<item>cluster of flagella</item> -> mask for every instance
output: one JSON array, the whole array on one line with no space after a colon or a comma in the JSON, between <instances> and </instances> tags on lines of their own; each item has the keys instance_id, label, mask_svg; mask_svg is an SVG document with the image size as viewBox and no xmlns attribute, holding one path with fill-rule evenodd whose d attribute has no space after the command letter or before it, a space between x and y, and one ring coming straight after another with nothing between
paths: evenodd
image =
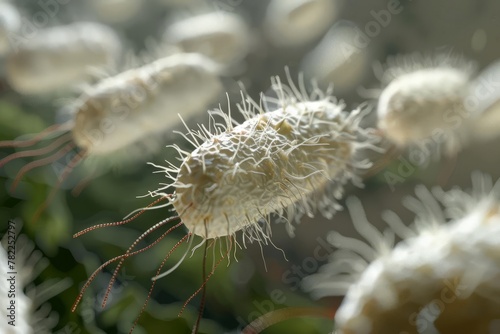
<instances>
[{"instance_id":1,"label":"cluster of flagella","mask_svg":"<svg viewBox=\"0 0 500 334\"><path fill-rule=\"evenodd\" d=\"M342 185L350 179L356 180L355 170L369 167L371 163L358 157L359 149L373 146L374 138L369 131L358 126L363 114L360 108L349 113L343 110L343 105L323 94L318 100L312 99L292 85L292 89L284 89L278 78L272 82L278 97L276 110L266 112L248 97L239 108L246 120L236 126L230 116L219 111L211 114L220 116L225 120L225 124L214 123L214 133L202 126L200 131L190 131L186 137L191 136L195 149L190 153L180 151L183 161L179 169L172 165L163 169L173 182L155 192L156 195L165 196L166 189L175 189L171 202L187 228L193 233L209 239L232 235L239 230L245 230L251 238L267 238L269 231L269 215L274 213L290 222L305 214L312 216L317 209L329 218L339 206L334 200L342 195ZM258 221L268 222L263 228Z\"/></svg>"},{"instance_id":2,"label":"cluster of flagella","mask_svg":"<svg viewBox=\"0 0 500 334\"><path fill-rule=\"evenodd\" d=\"M345 295L344 301L337 312L335 322L338 332L348 334L379 333L492 333L498 330L500 315L500 247L498 241L500 237L500 181L493 186L491 179L478 173L473 176L474 191L471 195L456 188L447 192L437 188L431 192L422 187L416 189L417 198L410 198L404 204L418 215L413 229L406 226L392 213L386 213L385 218L392 230L382 234L368 222L358 201L350 199L349 206L355 227L371 246L360 241L342 236L335 232L329 235L329 241L340 249L332 254L331 262L318 273L304 280L304 286L318 296ZM392 249L395 233L404 239Z\"/></svg>"},{"instance_id":3,"label":"cluster of flagella","mask_svg":"<svg viewBox=\"0 0 500 334\"><path fill-rule=\"evenodd\" d=\"M36 37L20 41L13 38L10 52L6 55L5 64L7 80L16 91L22 94L45 94L66 89L80 83L88 81L90 74L89 67L103 68L115 65L121 54L122 48L121 41L115 31L108 26L92 22L79 22L66 25L53 27L37 31Z\"/></svg>"}]
</instances>

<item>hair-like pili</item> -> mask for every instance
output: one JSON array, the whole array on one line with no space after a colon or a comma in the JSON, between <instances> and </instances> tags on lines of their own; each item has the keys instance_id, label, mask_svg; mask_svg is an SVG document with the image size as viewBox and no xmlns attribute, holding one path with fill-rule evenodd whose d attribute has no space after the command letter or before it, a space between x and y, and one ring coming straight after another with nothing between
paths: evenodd
<instances>
[{"instance_id":1,"label":"hair-like pili","mask_svg":"<svg viewBox=\"0 0 500 334\"><path fill-rule=\"evenodd\" d=\"M79 296L76 306L85 290L103 267L115 261L120 260L108 288L109 292L119 269L125 259L150 248L161 240L172 230L183 224L188 228L188 232L170 251L160 266L154 280L164 276L176 269L189 252L195 235L201 236L202 240L192 251L208 241L213 248L217 241L224 240L227 249L204 280L203 285L188 300L184 306L204 287L218 265L232 250L242 246L236 239L236 231L243 231L243 248L247 242L271 243L271 224L270 215L275 214L287 220L291 232L293 221L297 221L304 214L312 216L317 209L329 219L340 206L335 199L342 195L344 185L349 179L360 184L355 170L369 168L372 163L357 156L360 150L375 147L376 138L370 129L362 129L359 124L367 110L357 109L349 113L343 110L343 105L330 96L316 89L311 95L307 95L301 81L301 90L294 86L288 74L290 87L284 86L277 77L272 80L272 87L278 98L263 97L260 105L242 93L244 101L238 106L246 121L240 124L219 109L210 113L210 126L200 125L198 130L189 130L184 137L196 147L190 153L173 144L183 160L181 166L177 168L172 162L165 167L157 166L171 182L163 185L150 195L159 198L149 206L140 210L136 216L149 209L171 206L178 214L155 225L138 238L125 254L108 261L92 275ZM148 246L138 251L133 251L138 242L154 231L172 221L180 221ZM159 274L170 255L182 242L190 242L182 260L165 273ZM128 223L133 217L125 221L95 226L81 232L77 236L97 228ZM264 111L262 103L277 105L274 111ZM167 204L153 207L162 200L168 200ZM221 117L224 123L218 123L215 117Z\"/></svg>"}]
</instances>

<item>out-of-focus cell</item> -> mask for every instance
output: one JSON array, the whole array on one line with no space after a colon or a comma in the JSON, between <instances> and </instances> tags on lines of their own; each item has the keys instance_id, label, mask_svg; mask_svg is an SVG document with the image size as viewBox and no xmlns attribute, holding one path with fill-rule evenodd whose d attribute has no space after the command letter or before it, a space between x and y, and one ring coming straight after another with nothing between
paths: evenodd
<instances>
[{"instance_id":1,"label":"out-of-focus cell","mask_svg":"<svg viewBox=\"0 0 500 334\"><path fill-rule=\"evenodd\" d=\"M35 160L19 169L11 189L15 188L23 176L32 169L52 163L77 151L61 169L56 190L79 163L90 158L99 167L107 167L115 165L119 162L129 162L144 158L146 154L162 147L157 143L159 134L174 128L181 123L180 115L186 119L193 117L196 113L204 112L210 103L214 102L222 90L222 85L215 71L216 65L207 58L197 54L177 54L172 56L163 58L138 68L129 70L103 80L90 88L76 101L67 108L72 117L67 123L54 125L38 134L32 139L0 142L0 147L33 148L13 153L0 160L0 167L18 158L34 158ZM38 213L43 211L47 203L44 203ZM47 142L45 146L37 145L43 141ZM52 193L46 202L51 202Z\"/></svg>"},{"instance_id":2,"label":"out-of-focus cell","mask_svg":"<svg viewBox=\"0 0 500 334\"><path fill-rule=\"evenodd\" d=\"M97 23L87 22L80 22L68 25L55 27L38 31L32 38L20 40L16 45L12 45L12 51L6 59L6 68L7 78L11 86L21 94L42 94L64 89L82 82L89 78L91 68L105 67L114 65L121 54L121 42L118 36L111 28Z\"/></svg>"},{"instance_id":3,"label":"out-of-focus cell","mask_svg":"<svg viewBox=\"0 0 500 334\"><path fill-rule=\"evenodd\" d=\"M168 26L164 34L163 39L166 43L176 45L186 52L194 52L202 54L221 64L233 64L244 58L247 54L250 48L250 35L248 27L242 18L237 14L219 11L191 17Z\"/></svg>"},{"instance_id":4,"label":"out-of-focus cell","mask_svg":"<svg viewBox=\"0 0 500 334\"><path fill-rule=\"evenodd\" d=\"M215 70L215 64L205 57L197 54L176 54L171 56L160 59L136 69L129 70L104 80L93 87L78 100L74 106L75 118L75 124L72 132L73 138L79 147L83 148L96 155L107 154L115 150L126 147L148 135L171 128L180 122L178 114L185 118L189 118L198 112L203 112L208 105L216 99L223 89Z\"/></svg>"},{"instance_id":5,"label":"out-of-focus cell","mask_svg":"<svg viewBox=\"0 0 500 334\"><path fill-rule=\"evenodd\" d=\"M333 84L335 94L342 94L354 89L360 82L367 73L370 67L371 59L371 53L368 47L361 49L355 46L353 41L357 36L355 24L347 21L342 21L332 27L318 45L308 54L303 59L301 65L301 69L308 78L317 80L321 86L325 86Z\"/></svg>"},{"instance_id":6,"label":"out-of-focus cell","mask_svg":"<svg viewBox=\"0 0 500 334\"><path fill-rule=\"evenodd\" d=\"M267 9L264 21L264 31L272 44L278 46L301 46L310 42L320 37L334 21L339 11L339 2L335 0L272 0Z\"/></svg>"},{"instance_id":7,"label":"out-of-focus cell","mask_svg":"<svg viewBox=\"0 0 500 334\"><path fill-rule=\"evenodd\" d=\"M468 110L473 116L473 122L471 128L471 134L475 140L489 140L500 136L500 61L496 61L481 72L479 76L474 79L471 85L471 92L466 99L466 106Z\"/></svg>"},{"instance_id":8,"label":"out-of-focus cell","mask_svg":"<svg viewBox=\"0 0 500 334\"><path fill-rule=\"evenodd\" d=\"M133 250L146 236L168 224L169 229L147 248L153 247L174 229L182 225L188 229L188 233L178 241L161 263L154 280L167 276L184 262L185 256L167 271L160 273L172 253L183 243L189 243L186 255L200 247L191 247L195 235L202 237L204 243L214 245L218 242L226 245L226 256L221 246L221 256L205 279L204 284L208 281L221 261L231 253L233 244L246 246L248 242L271 243L271 215L285 217L289 232L293 232L292 223L304 215L313 216L316 210L329 218L340 206L334 199L341 196L344 184L349 180L357 183L357 170L371 167L370 162L357 159L357 151L372 147L377 138L371 136L372 130L360 128L359 123L366 113L359 109L349 112L344 111L344 106L333 97L317 91L313 94L314 100L292 83L286 88L276 76L271 83L279 106L276 110L267 112L262 107L266 102L258 103L242 93L242 104L238 104L238 109L246 121L238 124L231 115L219 109L211 112L209 126L199 125L197 129L188 131L185 136L195 147L193 151L188 152L175 145L182 163L180 168L167 161L166 167L152 164L164 173L169 183L161 183L159 189L149 192L150 196L159 198L145 208L140 209L129 221L148 210L165 208L171 205L177 213L147 229L132 245L123 256L116 257L97 268L83 287L72 308L74 312L83 295L98 273L110 263L120 259L114 273L120 269L125 258L140 253ZM124 222L103 224L90 227L74 235L76 237L102 227L120 225ZM115 281L115 275L110 281L103 305ZM187 305L202 289L198 289L185 303L181 313ZM237 242L239 231L243 232L242 242ZM167 199L169 204L156 205ZM149 294L143 308L147 306ZM150 291L155 287L153 282Z\"/></svg>"}]
</instances>

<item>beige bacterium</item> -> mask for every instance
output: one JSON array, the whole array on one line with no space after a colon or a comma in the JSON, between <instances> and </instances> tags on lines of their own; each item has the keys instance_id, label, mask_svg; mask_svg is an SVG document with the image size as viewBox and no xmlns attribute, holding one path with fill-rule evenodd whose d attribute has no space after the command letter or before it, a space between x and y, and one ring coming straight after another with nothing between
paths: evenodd
<instances>
[{"instance_id":1,"label":"beige bacterium","mask_svg":"<svg viewBox=\"0 0 500 334\"><path fill-rule=\"evenodd\" d=\"M31 148L9 155L0 161L0 167L15 159L31 157L37 159L20 169L12 186L15 187L25 173L34 168L57 161L71 152L76 152L59 175L59 185L79 162L85 159L105 163L119 159L125 163L133 146L174 128L181 122L179 115L187 119L203 111L218 98L222 90L222 86L211 61L199 54L177 54L172 56L159 59L136 69L132 69L106 79L91 87L78 99L68 107L72 116L69 122L52 126L29 140L0 142L0 147ZM149 151L159 145L148 145ZM148 153L148 149L143 149L141 154Z\"/></svg>"},{"instance_id":2,"label":"beige bacterium","mask_svg":"<svg viewBox=\"0 0 500 334\"><path fill-rule=\"evenodd\" d=\"M163 41L169 44L174 45L186 52L194 52L202 54L222 65L230 65L239 62L246 56L250 49L251 37L249 29L243 19L238 14L221 11L206 13L188 18L174 23L168 26L163 36Z\"/></svg>"},{"instance_id":3,"label":"beige bacterium","mask_svg":"<svg viewBox=\"0 0 500 334\"><path fill-rule=\"evenodd\" d=\"M500 316L500 248L498 242L500 235L500 181L493 185L491 178L480 174L473 174L474 191L469 193L456 188L446 192L437 187L431 192L422 186L416 188L416 197L409 198L403 203L416 214L415 225L408 227L392 212L385 212L384 218L391 228L382 233L369 223L358 201L351 197L349 203L350 213L356 228L368 243L332 232L327 239L339 249L331 255L330 262L316 274L305 279L304 286L318 297L325 296L346 295L335 317L336 332L346 334L395 333L492 333ZM394 247L395 234L404 239Z\"/></svg>"},{"instance_id":4,"label":"beige bacterium","mask_svg":"<svg viewBox=\"0 0 500 334\"><path fill-rule=\"evenodd\" d=\"M110 28L101 24L89 22L79 22L63 26L59 26L37 31L31 38L17 40L12 47L13 51L8 54L5 63L7 79L12 88L23 94L44 94L66 89L84 82L90 78L91 70L97 68L103 68L115 65L121 54L121 41L117 34Z\"/></svg>"}]
</instances>

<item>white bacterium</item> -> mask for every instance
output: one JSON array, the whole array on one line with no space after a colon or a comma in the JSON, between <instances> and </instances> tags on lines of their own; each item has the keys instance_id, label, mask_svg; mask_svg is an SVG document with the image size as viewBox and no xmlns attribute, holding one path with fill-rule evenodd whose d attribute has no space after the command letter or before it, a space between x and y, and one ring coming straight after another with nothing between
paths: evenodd
<instances>
[{"instance_id":1,"label":"white bacterium","mask_svg":"<svg viewBox=\"0 0 500 334\"><path fill-rule=\"evenodd\" d=\"M356 37L358 29L354 23L349 21L340 21L331 28L317 46L304 57L301 63L301 68L307 78L316 79L321 87L333 84L335 94L344 94L353 90L361 81L369 71L373 53L370 48L360 49L352 46L352 40Z\"/></svg>"},{"instance_id":2,"label":"white bacterium","mask_svg":"<svg viewBox=\"0 0 500 334\"><path fill-rule=\"evenodd\" d=\"M411 144L417 144L423 140L434 137L439 137L439 141L444 141L444 147L448 153L455 153L465 139L467 131L461 131L466 128L467 114L465 100L470 88L470 81L473 66L460 58L445 54L426 58L415 54L390 58L385 70L381 71L378 76L384 86L379 98L377 107L378 125L384 136L399 147L405 147Z\"/></svg>"},{"instance_id":3,"label":"white bacterium","mask_svg":"<svg viewBox=\"0 0 500 334\"><path fill-rule=\"evenodd\" d=\"M168 44L175 45L185 52L194 52L203 54L221 65L229 65L234 64L242 60L250 50L251 36L248 28L242 17L234 13L230 13L221 11L206 13L188 18L174 23L168 26L163 36L163 41Z\"/></svg>"},{"instance_id":4,"label":"white bacterium","mask_svg":"<svg viewBox=\"0 0 500 334\"><path fill-rule=\"evenodd\" d=\"M276 109L267 112L250 98L245 98L239 108L246 120L238 125L230 115L218 110L210 113L210 124L208 128L200 125L198 130L190 130L184 137L196 147L192 152L186 152L174 145L181 156L182 162L180 168L169 162L168 167L157 166L171 182L150 194L157 200L132 217L120 222L94 226L74 235L76 237L98 228L126 224L148 209L173 206L177 214L154 225L141 235L124 254L109 261L96 270L82 290L73 309L77 306L85 290L100 271L110 263L120 260L108 288L108 294L124 259L151 248L174 229L182 225L187 226L188 232L168 253L157 271L154 281L170 273L180 265L190 250L194 251L206 242L215 248L215 243L225 237L227 252L223 255L221 242L221 257L207 276L201 288L188 299L184 306L203 288L221 261L229 255L234 245L241 246L236 239L236 231L243 231L243 244L256 241L262 244L272 243L270 236L270 215L274 213L290 222L296 220L303 214L313 215L316 209L329 217L340 207L334 199L341 196L344 183L351 179L357 181L356 170L370 167L370 162L357 158L360 149L374 148L375 139L370 129L363 129L359 125L364 113L360 108L349 113L343 110L343 105L318 90L309 97L302 86L300 91L293 84L287 89L276 78L272 84L278 98L264 98L264 103L277 105ZM160 274L167 260L175 249L184 242L190 242L186 252L178 263L166 272ZM139 242L154 231L173 221L179 221L148 246L134 252ZM190 248L195 235L201 236L203 241L197 246ZM154 206L162 200L168 200L167 204ZM220 117L224 123L215 122Z\"/></svg>"},{"instance_id":5,"label":"white bacterium","mask_svg":"<svg viewBox=\"0 0 500 334\"><path fill-rule=\"evenodd\" d=\"M16 7L11 4L7 2L0 2L0 56L6 54L10 51L11 47L11 39L13 35L17 33L21 26L21 17L19 12Z\"/></svg>"},{"instance_id":6,"label":"white bacterium","mask_svg":"<svg viewBox=\"0 0 500 334\"><path fill-rule=\"evenodd\" d=\"M37 31L32 37L17 39L12 45L12 50L7 56L5 63L7 79L11 86L18 92L24 94L43 94L65 89L86 81L90 78L92 68L103 68L115 66L120 57L122 50L120 38L112 29L101 24L90 22L79 22L63 26L59 26Z\"/></svg>"}]
</instances>

